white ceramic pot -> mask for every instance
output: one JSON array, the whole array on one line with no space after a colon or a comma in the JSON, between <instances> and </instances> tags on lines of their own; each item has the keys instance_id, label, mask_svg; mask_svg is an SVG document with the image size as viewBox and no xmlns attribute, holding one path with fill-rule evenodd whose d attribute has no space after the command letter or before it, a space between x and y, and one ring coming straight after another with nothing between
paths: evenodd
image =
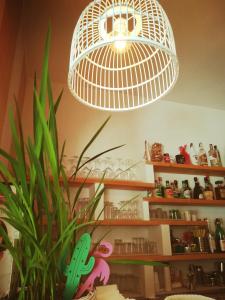
<instances>
[{"instance_id":1,"label":"white ceramic pot","mask_svg":"<svg viewBox=\"0 0 225 300\"><path fill-rule=\"evenodd\" d=\"M174 295L166 297L165 300L216 300L213 298L211 298L200 295L188 295L182 294L184 295Z\"/></svg>"}]
</instances>

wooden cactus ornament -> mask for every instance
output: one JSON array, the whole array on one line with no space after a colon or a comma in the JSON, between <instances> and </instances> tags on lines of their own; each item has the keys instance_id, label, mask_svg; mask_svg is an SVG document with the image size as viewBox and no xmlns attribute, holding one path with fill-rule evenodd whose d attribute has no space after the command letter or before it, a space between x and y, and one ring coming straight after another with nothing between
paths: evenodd
<instances>
[{"instance_id":1,"label":"wooden cactus ornament","mask_svg":"<svg viewBox=\"0 0 225 300\"><path fill-rule=\"evenodd\" d=\"M92 270L94 266L95 262L95 259L92 255L89 259L87 263L86 263L90 249L91 245L91 238L89 234L85 232L80 238L74 250L70 264L68 265L66 269L65 274L67 278L65 289L63 295L63 299L66 300L71 300L76 292L80 282L81 276L89 274Z\"/></svg>"}]
</instances>

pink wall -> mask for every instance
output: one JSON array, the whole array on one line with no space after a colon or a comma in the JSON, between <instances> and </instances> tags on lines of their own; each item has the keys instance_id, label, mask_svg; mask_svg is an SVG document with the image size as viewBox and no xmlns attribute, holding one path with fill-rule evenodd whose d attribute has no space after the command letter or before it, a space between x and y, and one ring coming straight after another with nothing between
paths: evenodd
<instances>
[{"instance_id":1,"label":"pink wall","mask_svg":"<svg viewBox=\"0 0 225 300\"><path fill-rule=\"evenodd\" d=\"M17 43L17 38L20 26L20 19L22 8L22 0L0 0L0 64L1 68L0 73L0 137L1 147L4 143L3 136L5 124L7 117L7 109L9 100L9 91L11 86L12 72L14 65L14 60L16 51ZM22 88L22 82L21 84L21 90Z\"/></svg>"}]
</instances>

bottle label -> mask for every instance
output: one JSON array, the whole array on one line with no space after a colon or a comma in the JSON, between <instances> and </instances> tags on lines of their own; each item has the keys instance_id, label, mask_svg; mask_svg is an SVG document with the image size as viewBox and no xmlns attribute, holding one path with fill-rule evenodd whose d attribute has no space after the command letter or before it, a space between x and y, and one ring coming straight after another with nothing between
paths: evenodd
<instances>
[{"instance_id":1,"label":"bottle label","mask_svg":"<svg viewBox=\"0 0 225 300\"><path fill-rule=\"evenodd\" d=\"M165 197L168 198L173 198L173 190L169 188L170 189L166 189L165 192Z\"/></svg>"},{"instance_id":2,"label":"bottle label","mask_svg":"<svg viewBox=\"0 0 225 300\"><path fill-rule=\"evenodd\" d=\"M191 198L191 194L190 190L186 190L183 192L184 198Z\"/></svg>"},{"instance_id":3,"label":"bottle label","mask_svg":"<svg viewBox=\"0 0 225 300\"><path fill-rule=\"evenodd\" d=\"M154 196L158 198L161 198L162 197L162 193L160 189L158 188L157 187L154 191Z\"/></svg>"},{"instance_id":4,"label":"bottle label","mask_svg":"<svg viewBox=\"0 0 225 300\"><path fill-rule=\"evenodd\" d=\"M220 188L219 193L220 191L220 197L221 199L225 199L225 188Z\"/></svg>"},{"instance_id":5,"label":"bottle label","mask_svg":"<svg viewBox=\"0 0 225 300\"><path fill-rule=\"evenodd\" d=\"M207 157L208 156L204 153L200 155L199 158L200 165L208 165Z\"/></svg>"},{"instance_id":6,"label":"bottle label","mask_svg":"<svg viewBox=\"0 0 225 300\"><path fill-rule=\"evenodd\" d=\"M200 193L199 195L199 199L204 199L203 193Z\"/></svg>"},{"instance_id":7,"label":"bottle label","mask_svg":"<svg viewBox=\"0 0 225 300\"><path fill-rule=\"evenodd\" d=\"M220 240L220 247L221 251L225 252L225 240Z\"/></svg>"},{"instance_id":8,"label":"bottle label","mask_svg":"<svg viewBox=\"0 0 225 300\"><path fill-rule=\"evenodd\" d=\"M212 156L210 156L209 159L211 166L218 166L218 162L217 158L216 158Z\"/></svg>"},{"instance_id":9,"label":"bottle label","mask_svg":"<svg viewBox=\"0 0 225 300\"><path fill-rule=\"evenodd\" d=\"M210 237L212 238L209 238L209 242L210 252L213 253L215 252L216 248L216 246L214 238Z\"/></svg>"}]
</instances>

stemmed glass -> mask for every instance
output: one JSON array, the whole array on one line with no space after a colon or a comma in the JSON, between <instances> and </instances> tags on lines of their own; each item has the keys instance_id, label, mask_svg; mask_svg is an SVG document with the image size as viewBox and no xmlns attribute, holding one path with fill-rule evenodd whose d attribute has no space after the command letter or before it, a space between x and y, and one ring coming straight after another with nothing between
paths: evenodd
<instances>
[{"instance_id":1,"label":"stemmed glass","mask_svg":"<svg viewBox=\"0 0 225 300\"><path fill-rule=\"evenodd\" d=\"M120 158L119 157L116 161L116 165L115 174L118 180L119 179L123 179L123 173L122 175L123 171L123 160Z\"/></svg>"},{"instance_id":2,"label":"stemmed glass","mask_svg":"<svg viewBox=\"0 0 225 300\"><path fill-rule=\"evenodd\" d=\"M76 169L77 164L78 160L78 156L73 156L69 157L65 156L66 163L65 164L65 171L67 175L68 177L69 175L69 177L73 175Z\"/></svg>"},{"instance_id":3,"label":"stemmed glass","mask_svg":"<svg viewBox=\"0 0 225 300\"><path fill-rule=\"evenodd\" d=\"M113 168L113 162L111 158L112 157L106 157L104 161L105 161L105 177L108 178L113 178L115 174Z\"/></svg>"},{"instance_id":4,"label":"stemmed glass","mask_svg":"<svg viewBox=\"0 0 225 300\"><path fill-rule=\"evenodd\" d=\"M131 180L136 180L135 164L133 160L131 159L127 159L126 162L127 169L128 175L128 179Z\"/></svg>"},{"instance_id":5,"label":"stemmed glass","mask_svg":"<svg viewBox=\"0 0 225 300\"><path fill-rule=\"evenodd\" d=\"M79 176L83 177L87 177L90 172L89 164L88 163L86 164L81 168L79 172ZM81 161L81 165L82 165L90 159L89 157L83 157Z\"/></svg>"}]
</instances>

